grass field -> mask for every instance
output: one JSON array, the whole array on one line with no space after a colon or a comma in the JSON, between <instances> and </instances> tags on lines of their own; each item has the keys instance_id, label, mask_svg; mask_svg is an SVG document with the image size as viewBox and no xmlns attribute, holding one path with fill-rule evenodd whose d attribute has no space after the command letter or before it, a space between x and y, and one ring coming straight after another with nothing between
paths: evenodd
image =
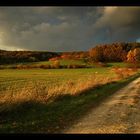
<instances>
[{"instance_id":1,"label":"grass field","mask_svg":"<svg viewBox=\"0 0 140 140\"><path fill-rule=\"evenodd\" d=\"M41 61L37 62L31 62L21 63L9 64L1 65L2 68L11 68L13 66L21 65L38 66L45 65L49 65L53 64L54 61ZM90 65L86 63L83 59L79 60L65 59L60 59L60 61L59 59L60 65L64 66L62 65Z\"/></svg>"},{"instance_id":2,"label":"grass field","mask_svg":"<svg viewBox=\"0 0 140 140\"><path fill-rule=\"evenodd\" d=\"M116 62L112 62L114 63L108 63L109 68L110 67L115 67L113 66L118 67L124 67L128 66L128 63Z\"/></svg>"},{"instance_id":3,"label":"grass field","mask_svg":"<svg viewBox=\"0 0 140 140\"><path fill-rule=\"evenodd\" d=\"M96 64L91 64L84 61L83 59L79 60L67 59L61 59L59 60L58 60L61 66L76 65L83 65L96 68L97 67L101 66L99 65L95 63ZM36 66L38 67L42 65L50 65L54 63L54 61L42 61L38 62L31 62L21 63L9 64L1 65L1 68L8 69L14 66L20 65L27 66ZM107 63L107 67L115 67L113 66L118 67L124 67L128 66L128 63L116 62L112 62L114 63Z\"/></svg>"},{"instance_id":4,"label":"grass field","mask_svg":"<svg viewBox=\"0 0 140 140\"><path fill-rule=\"evenodd\" d=\"M77 64L81 65L82 64L87 64L83 61L85 60L79 60L65 59L61 59L59 61L61 66L62 65L66 65L73 64ZM46 61L42 62L38 62L32 63L36 65L47 64L52 64L52 61Z\"/></svg>"},{"instance_id":5,"label":"grass field","mask_svg":"<svg viewBox=\"0 0 140 140\"><path fill-rule=\"evenodd\" d=\"M58 85L66 81L70 81L77 82L77 80L85 80L90 76L98 76L98 78L102 78L108 75L107 77L114 77L115 75L111 70L110 72L110 68L95 68L91 69L87 68L88 69L50 69L46 70L40 69L22 70L16 70L8 69L0 70L0 84L1 88L4 87L6 87L15 84L18 86L20 85L20 86L26 82L31 81L42 81L46 82L47 85L51 84L52 85Z\"/></svg>"},{"instance_id":6,"label":"grass field","mask_svg":"<svg viewBox=\"0 0 140 140\"><path fill-rule=\"evenodd\" d=\"M103 67L101 68L95 68L73 69L32 69L26 70L6 69L0 70L0 133L53 133L60 132L64 127L68 127L69 124L74 122L75 118L76 120L92 106L97 103L100 99L109 95L113 93L136 77L126 78L120 79L117 74L113 71L111 67ZM133 72L129 75L135 74L137 72Z\"/></svg>"}]
</instances>

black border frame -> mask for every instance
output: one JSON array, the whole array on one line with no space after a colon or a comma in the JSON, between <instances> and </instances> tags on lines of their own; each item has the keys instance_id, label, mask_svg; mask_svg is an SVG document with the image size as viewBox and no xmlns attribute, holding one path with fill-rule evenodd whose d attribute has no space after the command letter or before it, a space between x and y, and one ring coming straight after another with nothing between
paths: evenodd
<instances>
[{"instance_id":1,"label":"black border frame","mask_svg":"<svg viewBox=\"0 0 140 140\"><path fill-rule=\"evenodd\" d=\"M0 0L0 6L140 6L140 1L138 0Z\"/></svg>"},{"instance_id":2,"label":"black border frame","mask_svg":"<svg viewBox=\"0 0 140 140\"><path fill-rule=\"evenodd\" d=\"M140 6L140 0L130 0L132 1L126 0L0 0L0 7L3 6ZM127 139L139 139L140 134L0 134L0 137L7 137L7 136L15 138L16 136L19 140L19 137L24 139L25 137L29 137L29 138L33 137L38 138L44 137L50 139L56 139L73 140L85 140L89 139L93 140L104 139L110 140L108 139L115 139L113 140L120 139L122 140Z\"/></svg>"}]
</instances>

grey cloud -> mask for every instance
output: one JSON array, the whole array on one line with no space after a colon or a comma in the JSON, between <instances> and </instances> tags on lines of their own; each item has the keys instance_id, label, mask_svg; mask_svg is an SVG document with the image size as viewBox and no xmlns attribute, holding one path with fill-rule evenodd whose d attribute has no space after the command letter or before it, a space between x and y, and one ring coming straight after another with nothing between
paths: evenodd
<instances>
[{"instance_id":1,"label":"grey cloud","mask_svg":"<svg viewBox=\"0 0 140 140\"><path fill-rule=\"evenodd\" d=\"M139 38L140 34L140 17L139 19L140 12L140 8L138 7L106 7L104 10L103 14L97 21L93 26L93 29L95 29L97 33L98 32L102 32L103 29L105 29L109 30L112 41L135 41L138 36ZM107 35L108 34L104 32L104 34L105 34Z\"/></svg>"},{"instance_id":2,"label":"grey cloud","mask_svg":"<svg viewBox=\"0 0 140 140\"><path fill-rule=\"evenodd\" d=\"M3 48L7 48L11 46L11 48L16 48L36 50L61 51L82 50L86 50L98 43L103 43L117 41L134 41L140 37L140 21L139 17L140 13L140 7L115 7L117 8L109 7L0 7L0 36L1 40L0 44Z\"/></svg>"}]
</instances>

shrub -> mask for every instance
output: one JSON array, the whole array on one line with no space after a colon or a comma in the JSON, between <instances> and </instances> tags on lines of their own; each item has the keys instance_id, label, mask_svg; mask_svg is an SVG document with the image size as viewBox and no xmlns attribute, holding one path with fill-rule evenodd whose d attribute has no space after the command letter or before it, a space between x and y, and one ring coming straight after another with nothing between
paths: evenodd
<instances>
[{"instance_id":1,"label":"shrub","mask_svg":"<svg viewBox=\"0 0 140 140\"><path fill-rule=\"evenodd\" d=\"M60 57L52 57L54 58L50 58L49 61L56 61L60 59Z\"/></svg>"},{"instance_id":2,"label":"shrub","mask_svg":"<svg viewBox=\"0 0 140 140\"><path fill-rule=\"evenodd\" d=\"M14 66L9 67L12 69L16 69L18 67Z\"/></svg>"},{"instance_id":3,"label":"shrub","mask_svg":"<svg viewBox=\"0 0 140 140\"><path fill-rule=\"evenodd\" d=\"M45 69L50 69L52 67L49 65L41 65L38 67Z\"/></svg>"},{"instance_id":4,"label":"shrub","mask_svg":"<svg viewBox=\"0 0 140 140\"><path fill-rule=\"evenodd\" d=\"M74 68L72 69L79 68L86 68L88 66L84 65L72 64L68 65L67 64L67 68Z\"/></svg>"},{"instance_id":5,"label":"shrub","mask_svg":"<svg viewBox=\"0 0 140 140\"><path fill-rule=\"evenodd\" d=\"M61 65L60 68L68 68L68 66L66 65Z\"/></svg>"},{"instance_id":6,"label":"shrub","mask_svg":"<svg viewBox=\"0 0 140 140\"><path fill-rule=\"evenodd\" d=\"M95 64L98 66L101 67L107 67L107 64L102 62L99 62Z\"/></svg>"},{"instance_id":7,"label":"shrub","mask_svg":"<svg viewBox=\"0 0 140 140\"><path fill-rule=\"evenodd\" d=\"M4 69L4 67L2 66L0 66L0 69Z\"/></svg>"},{"instance_id":8,"label":"shrub","mask_svg":"<svg viewBox=\"0 0 140 140\"><path fill-rule=\"evenodd\" d=\"M30 58L29 56L29 61L34 62L38 60L36 58L31 56Z\"/></svg>"},{"instance_id":9,"label":"shrub","mask_svg":"<svg viewBox=\"0 0 140 140\"><path fill-rule=\"evenodd\" d=\"M51 68L60 68L60 62L57 60L53 62L51 66Z\"/></svg>"},{"instance_id":10,"label":"shrub","mask_svg":"<svg viewBox=\"0 0 140 140\"><path fill-rule=\"evenodd\" d=\"M24 67L20 64L18 64L17 66L16 64L16 69L22 69Z\"/></svg>"}]
</instances>

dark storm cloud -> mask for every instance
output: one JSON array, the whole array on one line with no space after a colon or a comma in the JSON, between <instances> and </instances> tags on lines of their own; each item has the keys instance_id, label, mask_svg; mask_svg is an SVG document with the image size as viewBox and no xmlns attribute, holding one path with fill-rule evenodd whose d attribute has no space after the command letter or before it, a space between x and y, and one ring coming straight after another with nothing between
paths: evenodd
<instances>
[{"instance_id":1,"label":"dark storm cloud","mask_svg":"<svg viewBox=\"0 0 140 140\"><path fill-rule=\"evenodd\" d=\"M107 40L112 42L115 41L136 41L136 37L137 39L140 35L140 17L139 19L140 12L140 8L138 7L108 7L104 9L104 13L96 22L93 26L94 30L94 32L98 33L99 37L101 32L102 34L102 35L106 36L106 40L105 38L106 42ZM108 40L107 38L108 36Z\"/></svg>"},{"instance_id":2,"label":"dark storm cloud","mask_svg":"<svg viewBox=\"0 0 140 140\"><path fill-rule=\"evenodd\" d=\"M140 38L140 21L139 17L140 13L140 7L0 7L0 48L5 49L15 49L17 48L33 50L63 51L86 50L90 48L98 43L106 43L116 41L134 41Z\"/></svg>"}]
</instances>

